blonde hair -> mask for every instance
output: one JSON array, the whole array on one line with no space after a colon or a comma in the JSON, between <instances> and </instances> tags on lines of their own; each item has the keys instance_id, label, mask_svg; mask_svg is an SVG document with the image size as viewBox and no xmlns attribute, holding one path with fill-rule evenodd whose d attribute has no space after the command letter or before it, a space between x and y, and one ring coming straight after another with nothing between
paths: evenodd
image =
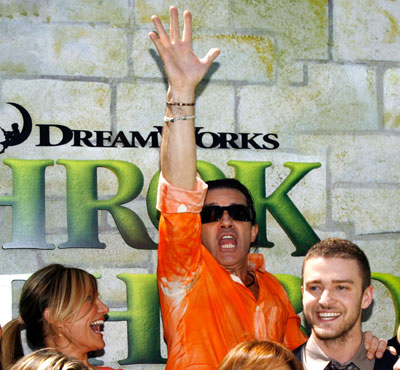
<instances>
[{"instance_id":1,"label":"blonde hair","mask_svg":"<svg viewBox=\"0 0 400 370\"><path fill-rule=\"evenodd\" d=\"M1 344L2 332L2 328L0 324L0 370L4 369L3 368L2 365L2 361L1 356L2 358L1 353Z\"/></svg>"},{"instance_id":2,"label":"blonde hair","mask_svg":"<svg viewBox=\"0 0 400 370\"><path fill-rule=\"evenodd\" d=\"M247 341L239 344L230 351L225 357L217 369L220 370L271 370L282 366L286 366L291 370L303 370L303 366L293 353L279 343L267 341Z\"/></svg>"},{"instance_id":3,"label":"blonde hair","mask_svg":"<svg viewBox=\"0 0 400 370\"><path fill-rule=\"evenodd\" d=\"M24 355L21 342L21 329L25 326L27 340L29 347L34 350L46 347L45 340L48 336L54 334L54 324L70 320L77 315L88 297L88 291L92 294L91 300L93 305L97 296L97 286L96 279L86 271L80 269L65 267L59 264L52 264L37 271L25 282L21 294L19 305L20 317L11 321L4 327L2 343L2 364L4 369L11 365ZM46 308L50 319L48 322L43 315Z\"/></svg>"},{"instance_id":4,"label":"blonde hair","mask_svg":"<svg viewBox=\"0 0 400 370\"><path fill-rule=\"evenodd\" d=\"M9 370L88 370L90 369L81 362L81 361L69 358L51 349L45 348L47 349L41 349L30 354L18 360Z\"/></svg>"}]
</instances>

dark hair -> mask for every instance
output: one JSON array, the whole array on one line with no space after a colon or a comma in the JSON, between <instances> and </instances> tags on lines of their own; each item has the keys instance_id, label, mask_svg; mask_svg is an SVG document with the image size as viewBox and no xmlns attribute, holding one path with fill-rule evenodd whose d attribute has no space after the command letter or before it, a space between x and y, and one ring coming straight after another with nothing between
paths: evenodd
<instances>
[{"instance_id":1,"label":"dark hair","mask_svg":"<svg viewBox=\"0 0 400 370\"><path fill-rule=\"evenodd\" d=\"M369 263L367 258L363 251L355 244L347 240L336 238L328 238L317 243L308 251L303 262L302 277L304 273L304 266L309 259L321 257L326 258L332 258L353 259L358 263L361 274L362 282L362 286L364 290L371 285L371 272Z\"/></svg>"},{"instance_id":2,"label":"dark hair","mask_svg":"<svg viewBox=\"0 0 400 370\"><path fill-rule=\"evenodd\" d=\"M215 180L207 181L208 191L216 189L234 189L239 191L245 196L247 205L250 209L252 215L251 220L252 225L256 224L256 214L252 197L249 191L246 186L244 186L241 182L236 179L232 178L226 178L224 179L219 179Z\"/></svg>"},{"instance_id":3,"label":"dark hair","mask_svg":"<svg viewBox=\"0 0 400 370\"><path fill-rule=\"evenodd\" d=\"M44 339L53 333L53 325L44 318L44 312L47 307L52 322L56 323L63 322L77 314L85 302L89 290L93 291L93 304L97 294L97 282L93 275L81 269L65 267L59 264L51 264L35 272L25 283L22 290L19 305L19 311L20 317L9 322L4 328L2 342L2 364L5 370L12 364L24 355L21 340L21 328L25 327L27 340L29 347L34 350L46 347Z\"/></svg>"}]
</instances>

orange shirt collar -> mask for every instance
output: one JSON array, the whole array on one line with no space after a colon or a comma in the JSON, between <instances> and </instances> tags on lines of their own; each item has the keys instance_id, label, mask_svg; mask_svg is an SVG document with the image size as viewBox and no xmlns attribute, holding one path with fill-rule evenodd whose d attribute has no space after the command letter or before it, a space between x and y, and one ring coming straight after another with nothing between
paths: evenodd
<instances>
[{"instance_id":1,"label":"orange shirt collar","mask_svg":"<svg viewBox=\"0 0 400 370\"><path fill-rule=\"evenodd\" d=\"M265 272L265 260L264 255L260 254L248 254L248 263L252 271L259 271L263 273Z\"/></svg>"}]
</instances>

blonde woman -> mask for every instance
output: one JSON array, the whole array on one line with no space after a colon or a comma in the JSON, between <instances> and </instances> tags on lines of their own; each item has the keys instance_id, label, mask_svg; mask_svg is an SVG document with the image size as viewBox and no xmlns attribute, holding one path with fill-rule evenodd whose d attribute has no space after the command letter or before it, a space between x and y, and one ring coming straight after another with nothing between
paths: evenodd
<instances>
[{"instance_id":1,"label":"blonde woman","mask_svg":"<svg viewBox=\"0 0 400 370\"><path fill-rule=\"evenodd\" d=\"M9 370L88 370L90 369L80 361L75 359L68 358L62 354L51 349L41 349L19 359Z\"/></svg>"},{"instance_id":2,"label":"blonde woman","mask_svg":"<svg viewBox=\"0 0 400 370\"><path fill-rule=\"evenodd\" d=\"M247 341L239 344L235 347L227 354L218 368L218 370L303 370L302 365L292 352L280 344L275 342L265 341Z\"/></svg>"},{"instance_id":3,"label":"blonde woman","mask_svg":"<svg viewBox=\"0 0 400 370\"><path fill-rule=\"evenodd\" d=\"M26 282L22 290L19 305L19 318L11 321L4 327L2 342L2 361L3 369L6 369L24 355L21 343L21 329L25 328L28 345L33 350L44 348L52 348L67 356L81 361L84 365L89 366L88 357L89 352L103 349L105 345L102 334L105 317L109 310L107 306L99 299L96 279L84 270L66 267L58 264L53 264L36 271Z\"/></svg>"},{"instance_id":4,"label":"blonde woman","mask_svg":"<svg viewBox=\"0 0 400 370\"><path fill-rule=\"evenodd\" d=\"M2 328L0 324L0 370L4 369L3 368L2 366L1 353L1 344L2 332Z\"/></svg>"}]
</instances>

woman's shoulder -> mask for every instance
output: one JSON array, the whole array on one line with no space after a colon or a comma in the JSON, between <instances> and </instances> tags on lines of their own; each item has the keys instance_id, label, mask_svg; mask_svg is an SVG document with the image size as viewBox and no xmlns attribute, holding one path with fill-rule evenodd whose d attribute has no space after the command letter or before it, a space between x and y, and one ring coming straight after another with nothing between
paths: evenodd
<instances>
[{"instance_id":1,"label":"woman's shoulder","mask_svg":"<svg viewBox=\"0 0 400 370\"><path fill-rule=\"evenodd\" d=\"M114 369L110 367L104 367L98 366L96 367L100 370L124 370L122 369Z\"/></svg>"}]
</instances>

